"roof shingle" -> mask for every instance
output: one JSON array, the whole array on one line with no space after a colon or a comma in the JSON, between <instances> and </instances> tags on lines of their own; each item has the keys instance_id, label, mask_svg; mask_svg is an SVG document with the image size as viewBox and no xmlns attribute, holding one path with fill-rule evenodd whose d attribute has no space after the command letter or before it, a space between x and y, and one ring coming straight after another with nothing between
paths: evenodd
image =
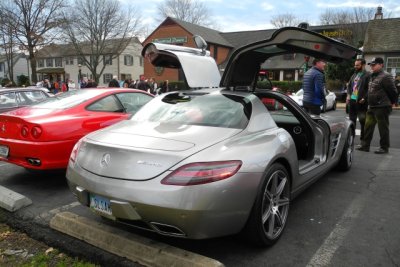
<instances>
[{"instance_id":1,"label":"roof shingle","mask_svg":"<svg viewBox=\"0 0 400 267\"><path fill-rule=\"evenodd\" d=\"M363 49L364 53L371 53L380 52L378 53L387 52L400 52L400 39L399 35L400 31L400 18L394 18L390 19L385 19L373 20L369 21L364 43Z\"/></svg>"}]
</instances>

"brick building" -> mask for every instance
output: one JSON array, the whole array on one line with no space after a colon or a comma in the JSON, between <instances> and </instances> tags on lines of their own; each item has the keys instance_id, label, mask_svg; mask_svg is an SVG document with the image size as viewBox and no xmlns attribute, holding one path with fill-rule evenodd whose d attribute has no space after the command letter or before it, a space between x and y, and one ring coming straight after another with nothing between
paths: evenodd
<instances>
[{"instance_id":1,"label":"brick building","mask_svg":"<svg viewBox=\"0 0 400 267\"><path fill-rule=\"evenodd\" d=\"M364 53L367 60L375 56L382 56L386 61L387 69L386 70L395 74L400 73L400 43L398 40L398 34L400 31L400 18L382 19L381 8L377 8L377 13L374 19L368 22L336 25L331 25L307 26L309 30L317 32L328 37L340 39L355 46L360 46L364 42ZM222 32L190 23L174 18L168 17L144 40L143 46L150 42L160 42L195 47L192 37L194 35L199 35L203 37L208 44L208 48L215 59L221 72L223 72L226 62L232 52L237 48L249 43L270 38L275 29L234 32ZM265 73L271 80L277 80L294 81L301 80L304 72L311 64L311 60L307 61L307 56L303 54L287 54L271 58L261 65L261 72ZM176 70L159 68L154 68L150 63L145 61L144 64L144 75L147 77L154 77L157 81L170 80L174 81L183 80L183 75Z\"/></svg>"}]
</instances>

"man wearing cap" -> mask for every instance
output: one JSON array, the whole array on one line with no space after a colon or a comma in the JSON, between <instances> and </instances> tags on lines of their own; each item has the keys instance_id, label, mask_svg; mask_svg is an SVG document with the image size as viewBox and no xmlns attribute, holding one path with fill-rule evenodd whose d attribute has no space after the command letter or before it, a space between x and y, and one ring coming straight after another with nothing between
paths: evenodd
<instances>
[{"instance_id":1,"label":"man wearing cap","mask_svg":"<svg viewBox=\"0 0 400 267\"><path fill-rule=\"evenodd\" d=\"M325 61L321 59L315 58L312 63L313 67L307 71L304 75L303 82L303 92L304 90L303 99L303 106L306 111L312 114L316 115L320 115L321 111L321 106L324 105L325 99L325 81L324 70L326 65Z\"/></svg>"},{"instance_id":2,"label":"man wearing cap","mask_svg":"<svg viewBox=\"0 0 400 267\"><path fill-rule=\"evenodd\" d=\"M375 126L377 123L380 136L380 148L374 152L377 154L384 154L388 153L390 144L389 133L389 116L392 110L392 106L395 102L397 98L397 91L395 86L393 77L388 73L383 70L384 62L381 57L375 57L368 64L371 68L372 75L371 73L368 89L368 108L366 118L364 137L359 147L357 147L358 150L368 152L370 148L370 144L373 137Z\"/></svg>"}]
</instances>

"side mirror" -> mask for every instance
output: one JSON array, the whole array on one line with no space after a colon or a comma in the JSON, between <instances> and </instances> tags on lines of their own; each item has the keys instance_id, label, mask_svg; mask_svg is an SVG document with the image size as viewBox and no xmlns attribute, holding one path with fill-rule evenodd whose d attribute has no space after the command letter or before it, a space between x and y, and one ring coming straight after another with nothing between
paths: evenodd
<instances>
[{"instance_id":1,"label":"side mirror","mask_svg":"<svg viewBox=\"0 0 400 267\"><path fill-rule=\"evenodd\" d=\"M197 48L201 49L202 50L202 54L205 55L206 53L207 44L205 40L200 36L198 35L194 35L193 38Z\"/></svg>"}]
</instances>

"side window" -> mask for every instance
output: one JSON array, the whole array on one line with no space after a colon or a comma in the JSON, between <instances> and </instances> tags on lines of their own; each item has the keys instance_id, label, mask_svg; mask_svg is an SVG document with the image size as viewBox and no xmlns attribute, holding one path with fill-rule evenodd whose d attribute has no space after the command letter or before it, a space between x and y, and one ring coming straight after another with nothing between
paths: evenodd
<instances>
[{"instance_id":1,"label":"side window","mask_svg":"<svg viewBox=\"0 0 400 267\"><path fill-rule=\"evenodd\" d=\"M5 93L0 95L0 106L1 108L5 108L16 107L17 105L16 98L16 94L13 92L9 92L11 93Z\"/></svg>"},{"instance_id":2,"label":"side window","mask_svg":"<svg viewBox=\"0 0 400 267\"><path fill-rule=\"evenodd\" d=\"M45 99L46 97L43 92L39 91L28 91L24 92L18 92L17 99L17 100L20 104L21 105L30 105L41 101Z\"/></svg>"},{"instance_id":3,"label":"side window","mask_svg":"<svg viewBox=\"0 0 400 267\"><path fill-rule=\"evenodd\" d=\"M152 99L152 97L146 94L142 93L121 93L116 95L117 97L121 102L125 109L127 113L133 114L137 112L140 108Z\"/></svg>"},{"instance_id":4,"label":"side window","mask_svg":"<svg viewBox=\"0 0 400 267\"><path fill-rule=\"evenodd\" d=\"M120 102L116 99L114 95L110 95L88 106L86 109L92 111L114 112L124 112L124 108L121 106Z\"/></svg>"}]
</instances>

